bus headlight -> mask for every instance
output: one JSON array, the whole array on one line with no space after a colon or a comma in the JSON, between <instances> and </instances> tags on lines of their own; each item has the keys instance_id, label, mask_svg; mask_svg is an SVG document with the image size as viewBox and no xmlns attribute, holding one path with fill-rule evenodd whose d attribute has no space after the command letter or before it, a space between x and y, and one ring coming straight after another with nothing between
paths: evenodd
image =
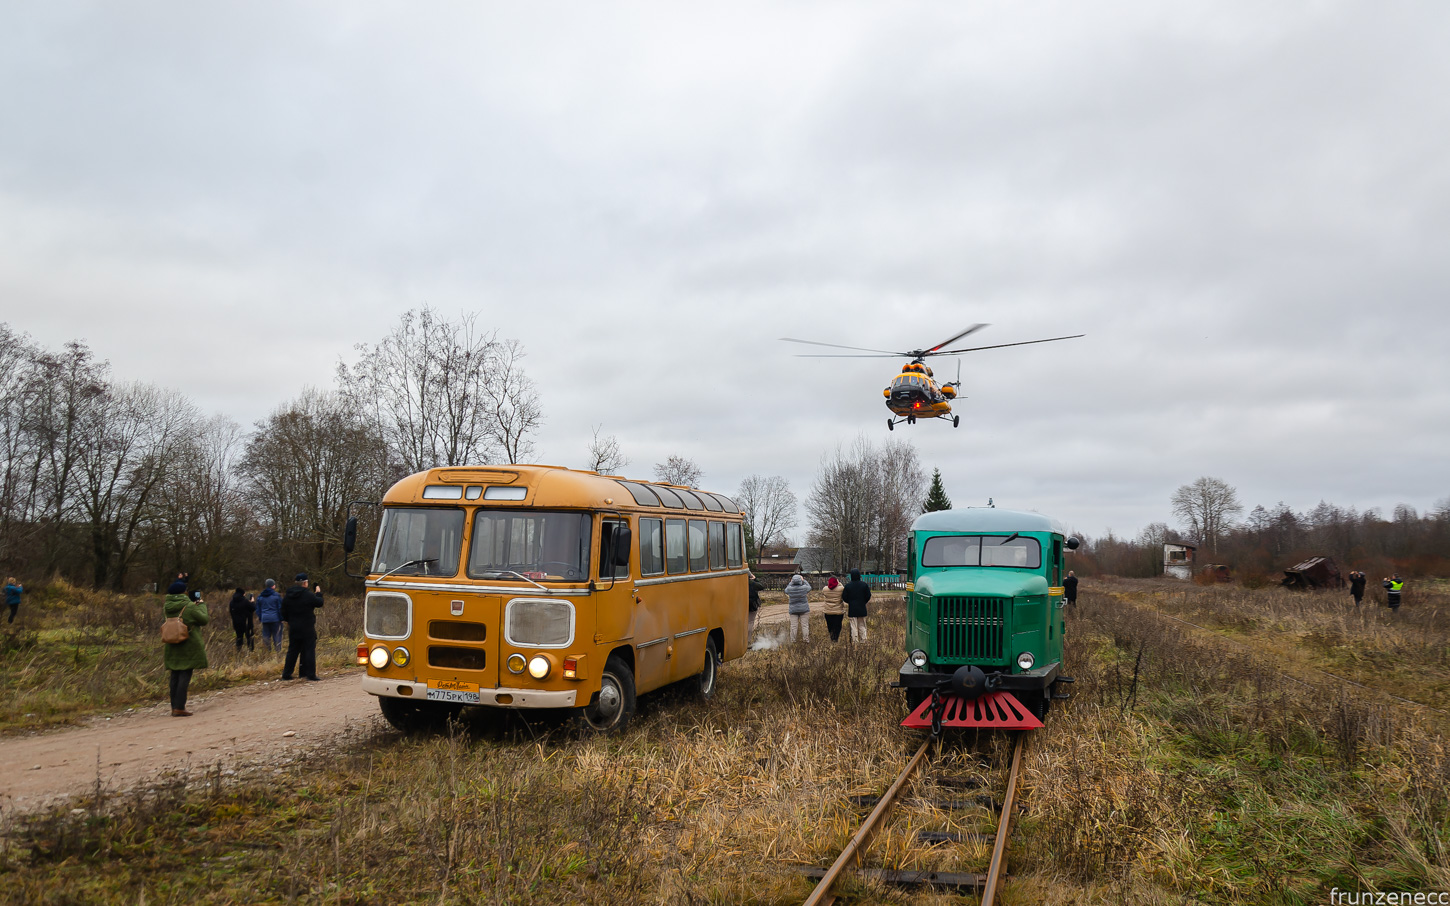
<instances>
[{"instance_id":1,"label":"bus headlight","mask_svg":"<svg viewBox=\"0 0 1450 906\"><path fill-rule=\"evenodd\" d=\"M387 666L389 662L389 654L386 648L382 646L378 646L371 649L368 656L368 660L371 666L375 669L381 670Z\"/></svg>"},{"instance_id":2,"label":"bus headlight","mask_svg":"<svg viewBox=\"0 0 1450 906\"><path fill-rule=\"evenodd\" d=\"M1034 655L1029 651L1024 651L1017 657L1017 664L1021 670L1026 671L1031 669L1035 662Z\"/></svg>"},{"instance_id":3,"label":"bus headlight","mask_svg":"<svg viewBox=\"0 0 1450 906\"><path fill-rule=\"evenodd\" d=\"M410 661L410 653L405 647L399 646L392 651L392 661L396 667L405 667Z\"/></svg>"},{"instance_id":4,"label":"bus headlight","mask_svg":"<svg viewBox=\"0 0 1450 906\"><path fill-rule=\"evenodd\" d=\"M513 653L508 658L506 662L507 669L514 674L522 674L526 667L527 662L525 657L521 654L517 653Z\"/></svg>"},{"instance_id":5,"label":"bus headlight","mask_svg":"<svg viewBox=\"0 0 1450 906\"><path fill-rule=\"evenodd\" d=\"M923 669L926 665L928 660L926 652L920 649L916 649L911 652L909 658L912 665L918 669Z\"/></svg>"},{"instance_id":6,"label":"bus headlight","mask_svg":"<svg viewBox=\"0 0 1450 906\"><path fill-rule=\"evenodd\" d=\"M531 677L537 680L542 680L548 676L551 668L550 662L544 655L536 655L529 660L528 666L528 670Z\"/></svg>"}]
</instances>

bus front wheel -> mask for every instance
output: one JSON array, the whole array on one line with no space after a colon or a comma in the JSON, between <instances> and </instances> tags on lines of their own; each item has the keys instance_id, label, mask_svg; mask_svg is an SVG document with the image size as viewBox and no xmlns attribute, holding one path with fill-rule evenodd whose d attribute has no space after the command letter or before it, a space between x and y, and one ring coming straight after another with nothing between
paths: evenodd
<instances>
[{"instance_id":1,"label":"bus front wheel","mask_svg":"<svg viewBox=\"0 0 1450 906\"><path fill-rule=\"evenodd\" d=\"M635 710L635 689L632 671L624 661L615 655L607 659L601 679L601 689L581 712L585 722L591 730L600 733L612 734L623 730Z\"/></svg>"}]
</instances>

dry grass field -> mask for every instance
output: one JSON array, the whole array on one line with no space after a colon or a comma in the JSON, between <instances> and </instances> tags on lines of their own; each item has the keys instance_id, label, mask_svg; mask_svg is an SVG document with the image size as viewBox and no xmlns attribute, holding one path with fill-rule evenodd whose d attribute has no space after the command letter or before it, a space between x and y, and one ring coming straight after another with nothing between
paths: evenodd
<instances>
[{"instance_id":1,"label":"dry grass field","mask_svg":"<svg viewBox=\"0 0 1450 906\"><path fill-rule=\"evenodd\" d=\"M668 693L644 697L636 721L617 738L586 737L566 722L476 713L443 736L405 737L383 728L323 759L296 765L267 786L222 784L221 767L125 797L105 797L10 825L0 843L0 900L20 903L798 903L810 889L798 867L827 865L865 813L849 797L882 793L920 737L896 727L904 709L900 693L886 688L901 661L902 604L878 601L870 645L831 644L822 630L807 645L760 650L723 666L717 700L704 705ZM1382 611L1352 619L1330 597L1122 580L1087 585L1069 625L1068 648L1075 698L1058 704L1028 749L1005 903L1327 903L1330 890L1450 890L1450 770L1442 715L1314 673L1361 659L1387 670L1362 669L1355 677L1398 694L1445 687L1447 672L1441 603L1427 596L1393 622ZM916 830L989 830L989 810L941 812L928 800L961 797L961 783L975 777L989 790L1001 784L1007 746L986 734L952 739L868 855L869 865L981 870L988 856L982 844L921 845ZM923 904L973 902L972 897L886 888L851 878L839 889L850 901Z\"/></svg>"}]
</instances>

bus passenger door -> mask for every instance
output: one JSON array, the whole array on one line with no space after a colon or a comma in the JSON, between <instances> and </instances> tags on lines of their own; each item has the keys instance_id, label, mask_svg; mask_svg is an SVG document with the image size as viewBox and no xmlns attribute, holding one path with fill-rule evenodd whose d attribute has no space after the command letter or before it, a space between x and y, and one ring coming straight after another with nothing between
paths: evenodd
<instances>
[{"instance_id":1,"label":"bus passenger door","mask_svg":"<svg viewBox=\"0 0 1450 906\"><path fill-rule=\"evenodd\" d=\"M618 519L606 518L601 520L600 543L597 557L599 565L596 582L594 641L603 646L615 641L633 638L634 630L634 615L633 586L629 566L610 565L605 558L612 552L615 527L623 523Z\"/></svg>"}]
</instances>

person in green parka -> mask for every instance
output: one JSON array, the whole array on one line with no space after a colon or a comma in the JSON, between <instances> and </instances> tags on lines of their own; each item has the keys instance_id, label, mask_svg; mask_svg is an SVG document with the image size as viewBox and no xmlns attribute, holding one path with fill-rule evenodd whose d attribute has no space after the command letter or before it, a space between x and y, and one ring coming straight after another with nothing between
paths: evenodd
<instances>
[{"instance_id":1,"label":"person in green parka","mask_svg":"<svg viewBox=\"0 0 1450 906\"><path fill-rule=\"evenodd\" d=\"M209 612L199 593L187 594L186 582L180 578L169 587L164 602L164 613L167 620L179 615L189 631L186 642L164 644L163 664L170 672L170 697L173 717L188 717L193 713L185 709L189 685L194 670L209 667L205 647L200 628L209 622Z\"/></svg>"}]
</instances>

